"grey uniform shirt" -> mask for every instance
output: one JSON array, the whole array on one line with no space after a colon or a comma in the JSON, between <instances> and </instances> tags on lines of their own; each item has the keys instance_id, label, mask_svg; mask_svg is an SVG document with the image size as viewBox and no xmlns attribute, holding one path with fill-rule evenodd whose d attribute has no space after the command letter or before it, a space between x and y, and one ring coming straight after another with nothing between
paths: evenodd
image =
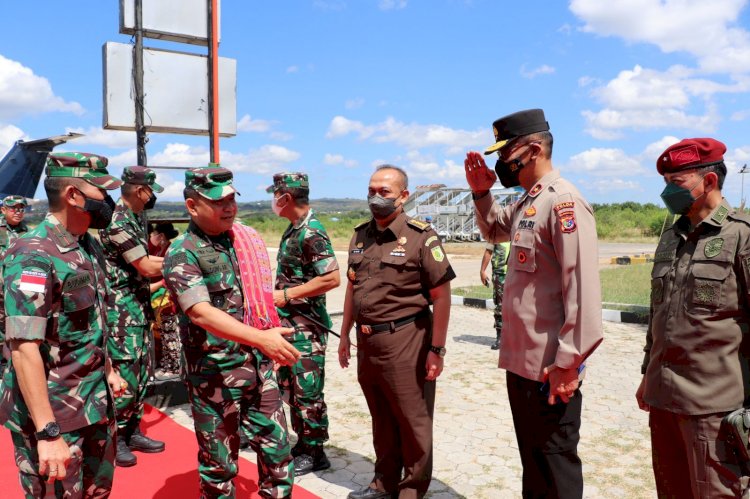
<instances>
[{"instance_id":1,"label":"grey uniform shirt","mask_svg":"<svg viewBox=\"0 0 750 499\"><path fill-rule=\"evenodd\" d=\"M540 179L517 203L501 209L489 195L475 200L477 219L482 235L490 242L511 241L503 301L503 322L499 366L527 379L542 381L544 367L554 364L561 368L576 368L592 353L602 340L601 294L598 267L598 249L595 223L592 209L573 185L560 177L559 171L553 170Z\"/></svg>"},{"instance_id":2,"label":"grey uniform shirt","mask_svg":"<svg viewBox=\"0 0 750 499\"><path fill-rule=\"evenodd\" d=\"M729 411L740 407L747 393L748 381L748 354L747 347L750 318L748 286L750 279L750 217L737 213L725 201L691 231L688 218L682 217L661 236L655 255L652 276L651 309L643 367L645 382L644 401L652 406L678 414L697 415Z\"/></svg>"}]
</instances>

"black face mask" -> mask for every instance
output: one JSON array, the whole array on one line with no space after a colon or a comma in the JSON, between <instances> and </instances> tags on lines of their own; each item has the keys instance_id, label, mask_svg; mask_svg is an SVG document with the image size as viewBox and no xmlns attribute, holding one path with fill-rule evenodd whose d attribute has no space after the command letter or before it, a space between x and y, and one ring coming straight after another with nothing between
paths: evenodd
<instances>
[{"instance_id":1,"label":"black face mask","mask_svg":"<svg viewBox=\"0 0 750 499\"><path fill-rule=\"evenodd\" d=\"M103 229L108 227L112 219L113 211L116 205L111 196L107 195L105 196L104 200L97 200L89 198L82 193L81 194L85 200L84 206L81 209L89 214L91 218L89 228L98 229Z\"/></svg>"},{"instance_id":2,"label":"black face mask","mask_svg":"<svg viewBox=\"0 0 750 499\"><path fill-rule=\"evenodd\" d=\"M368 204L373 217L377 219L385 219L392 215L397 209L399 207L394 204L396 199L386 198L376 194L377 195L368 196Z\"/></svg>"},{"instance_id":3,"label":"black face mask","mask_svg":"<svg viewBox=\"0 0 750 499\"><path fill-rule=\"evenodd\" d=\"M144 205L144 210L148 210L153 209L157 200L157 196L152 192L148 200Z\"/></svg>"},{"instance_id":4,"label":"black face mask","mask_svg":"<svg viewBox=\"0 0 750 499\"><path fill-rule=\"evenodd\" d=\"M520 171L525 165L517 158L513 159L508 162L503 161L501 158L496 161L495 170L502 185L507 188L515 187L520 185L520 181L519 177Z\"/></svg>"}]
</instances>

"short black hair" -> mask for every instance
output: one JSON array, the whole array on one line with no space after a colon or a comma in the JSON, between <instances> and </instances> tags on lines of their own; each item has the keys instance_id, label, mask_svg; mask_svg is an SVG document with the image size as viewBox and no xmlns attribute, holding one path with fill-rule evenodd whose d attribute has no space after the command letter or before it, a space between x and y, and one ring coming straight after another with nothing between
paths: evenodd
<instances>
[{"instance_id":1,"label":"short black hair","mask_svg":"<svg viewBox=\"0 0 750 499\"><path fill-rule=\"evenodd\" d=\"M73 186L78 188L83 181L81 179L72 177L47 177L44 181L44 187L48 200L49 210L53 212L62 209L63 205L61 197L62 193L67 186Z\"/></svg>"},{"instance_id":2,"label":"short black hair","mask_svg":"<svg viewBox=\"0 0 750 499\"><path fill-rule=\"evenodd\" d=\"M190 199L197 200L200 196L200 195L197 191L197 190L191 187L185 187L183 191L183 195L185 200Z\"/></svg>"},{"instance_id":3,"label":"short black hair","mask_svg":"<svg viewBox=\"0 0 750 499\"><path fill-rule=\"evenodd\" d=\"M123 183L120 189L121 189L121 194L124 196L129 196L133 193L134 193L137 188L143 186L142 184L137 184L125 182L126 183Z\"/></svg>"},{"instance_id":4,"label":"short black hair","mask_svg":"<svg viewBox=\"0 0 750 499\"><path fill-rule=\"evenodd\" d=\"M551 132L547 131L540 131L542 132L537 132L524 137L524 144L537 141L541 143L546 158L549 159L552 157L553 143L553 136Z\"/></svg>"},{"instance_id":5,"label":"short black hair","mask_svg":"<svg viewBox=\"0 0 750 499\"><path fill-rule=\"evenodd\" d=\"M277 190L276 192L282 194L290 194L292 198L297 206L305 206L309 205L309 189L294 187L296 188L289 188L285 187Z\"/></svg>"},{"instance_id":6,"label":"short black hair","mask_svg":"<svg viewBox=\"0 0 750 499\"><path fill-rule=\"evenodd\" d=\"M698 172L703 175L713 172L717 175L718 179L717 185L720 191L723 187L724 183L727 173L727 169L725 163L721 161L708 166L696 168Z\"/></svg>"}]
</instances>

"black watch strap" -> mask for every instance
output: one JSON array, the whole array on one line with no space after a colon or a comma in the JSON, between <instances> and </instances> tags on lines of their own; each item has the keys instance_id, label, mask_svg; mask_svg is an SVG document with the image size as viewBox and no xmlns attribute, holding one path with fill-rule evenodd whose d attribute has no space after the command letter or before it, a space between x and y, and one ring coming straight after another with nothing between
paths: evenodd
<instances>
[{"instance_id":1,"label":"black watch strap","mask_svg":"<svg viewBox=\"0 0 750 499\"><path fill-rule=\"evenodd\" d=\"M54 421L49 423L40 431L35 433L35 438L38 440L52 440L56 438L60 435L60 428L58 424Z\"/></svg>"},{"instance_id":2,"label":"black watch strap","mask_svg":"<svg viewBox=\"0 0 750 499\"><path fill-rule=\"evenodd\" d=\"M445 356L447 351L445 347L431 346L430 347L430 351L441 357L441 358Z\"/></svg>"}]
</instances>

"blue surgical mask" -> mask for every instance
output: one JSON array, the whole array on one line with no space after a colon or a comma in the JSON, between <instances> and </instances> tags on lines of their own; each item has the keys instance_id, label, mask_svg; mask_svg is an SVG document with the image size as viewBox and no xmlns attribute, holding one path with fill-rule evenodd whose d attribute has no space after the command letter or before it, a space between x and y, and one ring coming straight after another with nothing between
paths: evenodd
<instances>
[{"instance_id":1,"label":"blue surgical mask","mask_svg":"<svg viewBox=\"0 0 750 499\"><path fill-rule=\"evenodd\" d=\"M692 191L703 179L703 175L689 189L678 185L672 182L668 183L661 194L661 197L671 214L682 215L687 214L693 204L698 198L693 197Z\"/></svg>"}]
</instances>

